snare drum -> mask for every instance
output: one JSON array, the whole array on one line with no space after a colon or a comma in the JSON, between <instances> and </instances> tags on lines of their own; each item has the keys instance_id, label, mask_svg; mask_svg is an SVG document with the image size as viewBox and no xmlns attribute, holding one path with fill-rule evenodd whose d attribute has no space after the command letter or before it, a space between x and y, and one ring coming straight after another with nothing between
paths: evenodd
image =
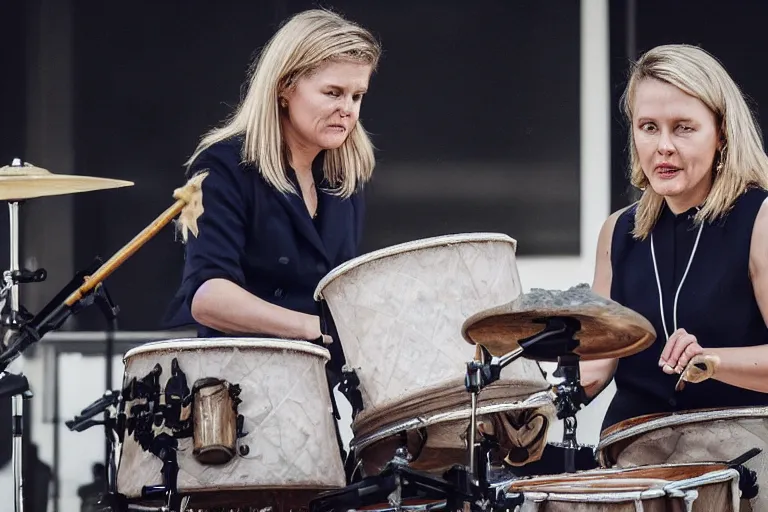
<instances>
[{"instance_id":1,"label":"snare drum","mask_svg":"<svg viewBox=\"0 0 768 512\"><path fill-rule=\"evenodd\" d=\"M275 339L217 338L160 341L138 347L125 354L124 399L123 409L127 420L117 476L117 490L133 502L144 503L142 488L162 484L162 460L152 452L164 436L177 438L178 493L190 496L190 508L235 507L271 507L275 510L304 506L320 492L342 488L346 483L335 425L331 412L331 400L324 366L330 357L326 349L307 342Z\"/></svg>"},{"instance_id":2,"label":"snare drum","mask_svg":"<svg viewBox=\"0 0 768 512\"><path fill-rule=\"evenodd\" d=\"M459 437L465 436L471 397L464 387L466 364L475 357L475 347L466 342L461 335L462 324L470 315L515 300L522 291L515 258L516 241L503 234L463 234L437 237L401 244L364 255L339 266L322 279L315 292L315 298L324 300L333 317L348 365L358 376L363 410L354 419L352 426L354 438L351 444L360 448L382 440L399 431L431 427L430 438L449 438L449 446L463 445ZM538 399L529 405L526 400L551 388L537 362L520 358L501 371L501 379L479 393L479 406L500 407L504 404L511 410L542 405ZM420 467L425 470L444 468L445 461L429 462L425 454ZM459 423L439 427L435 424L455 420Z\"/></svg>"},{"instance_id":3,"label":"snare drum","mask_svg":"<svg viewBox=\"0 0 768 512\"><path fill-rule=\"evenodd\" d=\"M547 477L538 477L515 481L505 487L509 498L519 495L522 502L519 512L714 512L735 512L739 510L738 472L720 464L660 465L620 470L616 469L592 470L578 473Z\"/></svg>"},{"instance_id":4,"label":"snare drum","mask_svg":"<svg viewBox=\"0 0 768 512\"><path fill-rule=\"evenodd\" d=\"M751 500L751 507L757 511L768 510L768 408L764 407L700 410L643 416L627 420L604 430L597 448L600 465L623 468L653 464L711 462L726 462L737 458L753 448L760 448L762 452L743 465L756 472L759 489L758 495Z\"/></svg>"}]
</instances>

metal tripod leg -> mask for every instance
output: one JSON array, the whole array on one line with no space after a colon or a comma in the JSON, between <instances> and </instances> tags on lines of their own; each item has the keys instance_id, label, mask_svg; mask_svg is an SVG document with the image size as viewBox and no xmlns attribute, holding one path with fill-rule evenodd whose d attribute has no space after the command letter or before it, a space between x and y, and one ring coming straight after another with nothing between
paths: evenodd
<instances>
[{"instance_id":1,"label":"metal tripod leg","mask_svg":"<svg viewBox=\"0 0 768 512\"><path fill-rule=\"evenodd\" d=\"M28 389L20 393L12 395L12 433L13 437L12 454L13 475L14 487L14 508L15 512L23 512L24 508L23 489L23 410L25 400L32 397L32 393Z\"/></svg>"},{"instance_id":2,"label":"metal tripod leg","mask_svg":"<svg viewBox=\"0 0 768 512\"><path fill-rule=\"evenodd\" d=\"M23 476L22 472L23 466L22 462L23 454L23 399L22 395L14 395L12 398L12 415L13 449L12 454L13 466L14 494L15 512L23 512Z\"/></svg>"}]
</instances>

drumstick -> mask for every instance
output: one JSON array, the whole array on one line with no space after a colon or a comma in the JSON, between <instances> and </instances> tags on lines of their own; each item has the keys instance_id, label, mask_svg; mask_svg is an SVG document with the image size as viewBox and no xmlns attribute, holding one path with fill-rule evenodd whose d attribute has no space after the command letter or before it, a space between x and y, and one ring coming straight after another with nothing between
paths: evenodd
<instances>
[{"instance_id":1,"label":"drumstick","mask_svg":"<svg viewBox=\"0 0 768 512\"><path fill-rule=\"evenodd\" d=\"M180 214L182 237L186 242L187 231L191 231L197 237L197 218L203 213L202 200L202 182L207 175L207 171L194 176L182 187L175 190L173 196L177 201L91 275L84 278L81 285L61 302L57 296L31 320L23 325L0 354L0 371L2 371L29 346L38 341L48 332L61 326L72 313L77 302L96 287L176 216ZM71 289L68 284L65 290Z\"/></svg>"},{"instance_id":2,"label":"drumstick","mask_svg":"<svg viewBox=\"0 0 768 512\"><path fill-rule=\"evenodd\" d=\"M190 230L197 236L197 229L196 220L202 212L201 185L208 172L198 174L192 178L182 187L175 190L173 196L178 200L108 260L92 275L86 278L84 283L65 300L66 306L72 306L89 292L102 282L130 257L134 254L172 220L178 215L186 217L182 230L183 236L186 240L186 230ZM189 205L191 211L182 211Z\"/></svg>"},{"instance_id":3,"label":"drumstick","mask_svg":"<svg viewBox=\"0 0 768 512\"><path fill-rule=\"evenodd\" d=\"M685 369L682 371L675 388L676 393L684 389L686 382L699 383L712 377L716 371L719 363L719 357L710 355L697 355L689 361Z\"/></svg>"}]
</instances>

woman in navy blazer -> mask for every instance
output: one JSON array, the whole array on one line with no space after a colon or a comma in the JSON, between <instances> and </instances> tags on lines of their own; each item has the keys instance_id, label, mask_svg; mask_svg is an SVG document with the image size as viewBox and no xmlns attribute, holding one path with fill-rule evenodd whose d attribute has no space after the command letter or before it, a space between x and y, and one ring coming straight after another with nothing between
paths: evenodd
<instances>
[{"instance_id":1,"label":"woman in navy blazer","mask_svg":"<svg viewBox=\"0 0 768 512\"><path fill-rule=\"evenodd\" d=\"M248 92L232 119L206 135L188 162L188 176L209 171L202 185L204 210L198 221L199 235L187 240L182 282L169 310L171 328L196 323L199 337L254 336L332 342L333 325L324 330L319 304L312 299L315 286L332 268L358 255L364 211L361 187L370 178L375 164L372 145L358 118L362 100L380 55L380 46L368 31L328 11L310 10L292 17L273 37L262 52L250 80ZM338 370L344 359L337 339L330 346L333 368Z\"/></svg>"}]
</instances>

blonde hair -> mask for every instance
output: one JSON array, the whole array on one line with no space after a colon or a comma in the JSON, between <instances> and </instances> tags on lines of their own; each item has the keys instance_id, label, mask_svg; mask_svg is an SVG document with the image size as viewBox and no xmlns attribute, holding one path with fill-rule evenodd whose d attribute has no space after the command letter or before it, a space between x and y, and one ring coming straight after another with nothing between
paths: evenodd
<instances>
[{"instance_id":1,"label":"blonde hair","mask_svg":"<svg viewBox=\"0 0 768 512\"><path fill-rule=\"evenodd\" d=\"M641 189L642 193L637 205L633 235L638 239L644 239L650 234L662 209L664 199L652 189L642 169L633 139L632 114L637 87L643 80L654 79L670 84L703 102L716 115L722 145L717 161L718 172L713 171L713 184L708 196L695 218L695 223L711 222L727 213L741 194L751 186L768 188L768 159L764 152L761 132L739 88L718 60L702 49L688 45L665 45L654 48L646 53L634 64L628 84L622 98L623 111L629 124L630 166L630 179L633 186Z\"/></svg>"},{"instance_id":2,"label":"blonde hair","mask_svg":"<svg viewBox=\"0 0 768 512\"><path fill-rule=\"evenodd\" d=\"M314 9L297 14L283 24L261 52L252 69L247 93L234 114L223 126L214 129L205 135L186 165L190 166L203 151L215 143L237 136L244 136L242 160L256 166L266 181L282 193L296 192L286 173L286 157L278 103L280 94L328 61L351 60L371 65L373 71L376 67L381 53L380 45L368 31L328 10ZM347 197L371 177L375 162L372 142L359 120L343 144L338 148L325 151L323 167L325 175L337 195Z\"/></svg>"}]
</instances>

